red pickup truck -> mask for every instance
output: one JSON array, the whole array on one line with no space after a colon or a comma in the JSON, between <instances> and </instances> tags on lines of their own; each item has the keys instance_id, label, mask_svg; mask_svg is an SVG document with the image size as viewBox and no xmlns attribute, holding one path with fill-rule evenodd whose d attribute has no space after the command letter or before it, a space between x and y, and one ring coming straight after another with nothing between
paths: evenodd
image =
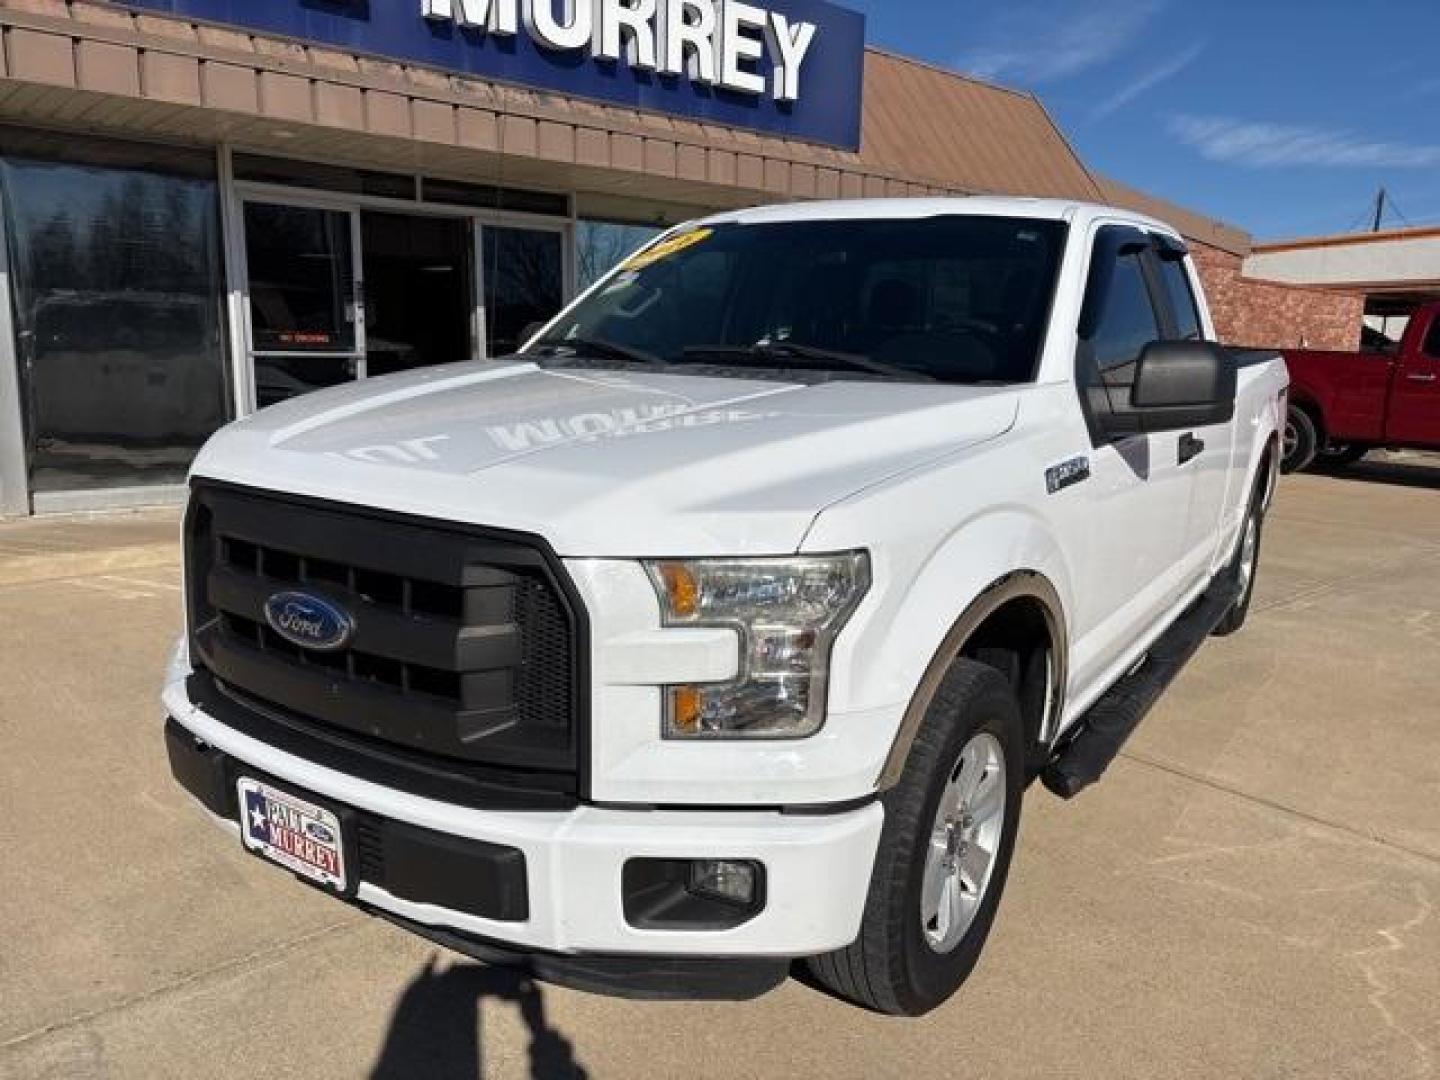
<instances>
[{"instance_id":1,"label":"red pickup truck","mask_svg":"<svg viewBox=\"0 0 1440 1080\"><path fill-rule=\"evenodd\" d=\"M1376 447L1440 449L1440 302L1420 308L1410 321L1397 349L1369 352L1282 350L1291 374L1290 404L1284 438L1284 468L1288 473L1315 466L1337 467L1352 463Z\"/></svg>"}]
</instances>

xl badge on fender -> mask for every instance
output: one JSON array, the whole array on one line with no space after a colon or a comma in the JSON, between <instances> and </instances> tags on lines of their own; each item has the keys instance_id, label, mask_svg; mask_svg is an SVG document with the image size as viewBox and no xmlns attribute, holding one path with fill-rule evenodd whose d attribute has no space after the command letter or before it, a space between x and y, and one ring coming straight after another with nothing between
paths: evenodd
<instances>
[{"instance_id":1,"label":"xl badge on fender","mask_svg":"<svg viewBox=\"0 0 1440 1080\"><path fill-rule=\"evenodd\" d=\"M1089 457L1080 456L1047 469L1046 474L1047 492L1053 495L1069 487L1089 479L1091 475Z\"/></svg>"}]
</instances>

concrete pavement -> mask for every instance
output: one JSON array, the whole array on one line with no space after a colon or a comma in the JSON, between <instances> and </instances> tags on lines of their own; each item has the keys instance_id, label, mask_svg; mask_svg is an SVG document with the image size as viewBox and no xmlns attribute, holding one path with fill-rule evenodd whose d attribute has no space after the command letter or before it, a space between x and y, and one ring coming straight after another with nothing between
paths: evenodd
<instances>
[{"instance_id":1,"label":"concrete pavement","mask_svg":"<svg viewBox=\"0 0 1440 1080\"><path fill-rule=\"evenodd\" d=\"M1348 1077L1394 1080L1440 1073L1440 672L1440 467L1404 461L1359 467L1349 479L1303 476L1285 481L1268 528L1256 606L1242 634L1207 645L1100 786L1068 805L1032 789L1010 886L987 954L974 978L950 1005L920 1022L871 1017L794 980L760 1001L731 1004L650 1004L584 996L464 962L329 900L258 863L200 817L168 778L160 735L157 681L180 615L173 512L0 527L0 974L0 1077L254 1077L633 1076Z\"/></svg>"}]
</instances>

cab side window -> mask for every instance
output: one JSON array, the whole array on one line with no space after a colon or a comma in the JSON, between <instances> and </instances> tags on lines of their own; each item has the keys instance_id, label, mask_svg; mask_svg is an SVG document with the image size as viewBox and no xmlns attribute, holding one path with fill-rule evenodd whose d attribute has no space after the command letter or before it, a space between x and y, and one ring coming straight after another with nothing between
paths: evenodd
<instances>
[{"instance_id":1,"label":"cab side window","mask_svg":"<svg viewBox=\"0 0 1440 1080\"><path fill-rule=\"evenodd\" d=\"M1125 252L1116 258L1108 293L1090 341L1095 364L1110 387L1133 382L1135 366L1144 347L1161 338L1160 325L1145 276L1142 252Z\"/></svg>"},{"instance_id":2,"label":"cab side window","mask_svg":"<svg viewBox=\"0 0 1440 1080\"><path fill-rule=\"evenodd\" d=\"M1141 352L1150 344L1165 337L1165 318L1161 313L1161 285L1150 238L1136 228L1106 226L1097 234L1079 329L1076 375L1092 439L1098 447L1104 440L1111 419L1127 410Z\"/></svg>"},{"instance_id":3,"label":"cab side window","mask_svg":"<svg viewBox=\"0 0 1440 1080\"><path fill-rule=\"evenodd\" d=\"M1174 337L1178 340L1197 341L1203 338L1197 301L1186 268L1184 256L1167 256L1160 258L1161 279L1168 295L1175 322Z\"/></svg>"},{"instance_id":4,"label":"cab side window","mask_svg":"<svg viewBox=\"0 0 1440 1080\"><path fill-rule=\"evenodd\" d=\"M1433 359L1440 360L1440 315L1435 315L1421 349L1426 356Z\"/></svg>"}]
</instances>

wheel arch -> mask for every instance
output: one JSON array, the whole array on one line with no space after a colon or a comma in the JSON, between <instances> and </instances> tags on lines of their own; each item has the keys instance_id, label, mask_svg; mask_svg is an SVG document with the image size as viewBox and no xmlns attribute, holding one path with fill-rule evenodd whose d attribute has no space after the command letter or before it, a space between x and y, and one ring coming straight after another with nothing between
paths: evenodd
<instances>
[{"instance_id":1,"label":"wheel arch","mask_svg":"<svg viewBox=\"0 0 1440 1080\"><path fill-rule=\"evenodd\" d=\"M1263 508L1268 511L1273 502L1277 490L1281 469L1281 461L1284 456L1280 431L1271 431L1263 443L1255 473L1251 477L1248 490L1253 491L1259 475L1259 470L1265 469L1268 473L1263 501Z\"/></svg>"},{"instance_id":2,"label":"wheel arch","mask_svg":"<svg viewBox=\"0 0 1440 1080\"><path fill-rule=\"evenodd\" d=\"M1053 583L1041 572L1027 569L1012 571L989 583L956 619L934 653L904 713L902 721L876 784L879 791L889 790L899 780L915 738L939 684L956 659L976 658L966 651L983 640L987 630L1023 611L1039 621L1045 632L1046 685L1038 707L1026 710L1026 747L1044 747L1057 728L1063 708L1068 676L1068 641L1063 604Z\"/></svg>"}]
</instances>

